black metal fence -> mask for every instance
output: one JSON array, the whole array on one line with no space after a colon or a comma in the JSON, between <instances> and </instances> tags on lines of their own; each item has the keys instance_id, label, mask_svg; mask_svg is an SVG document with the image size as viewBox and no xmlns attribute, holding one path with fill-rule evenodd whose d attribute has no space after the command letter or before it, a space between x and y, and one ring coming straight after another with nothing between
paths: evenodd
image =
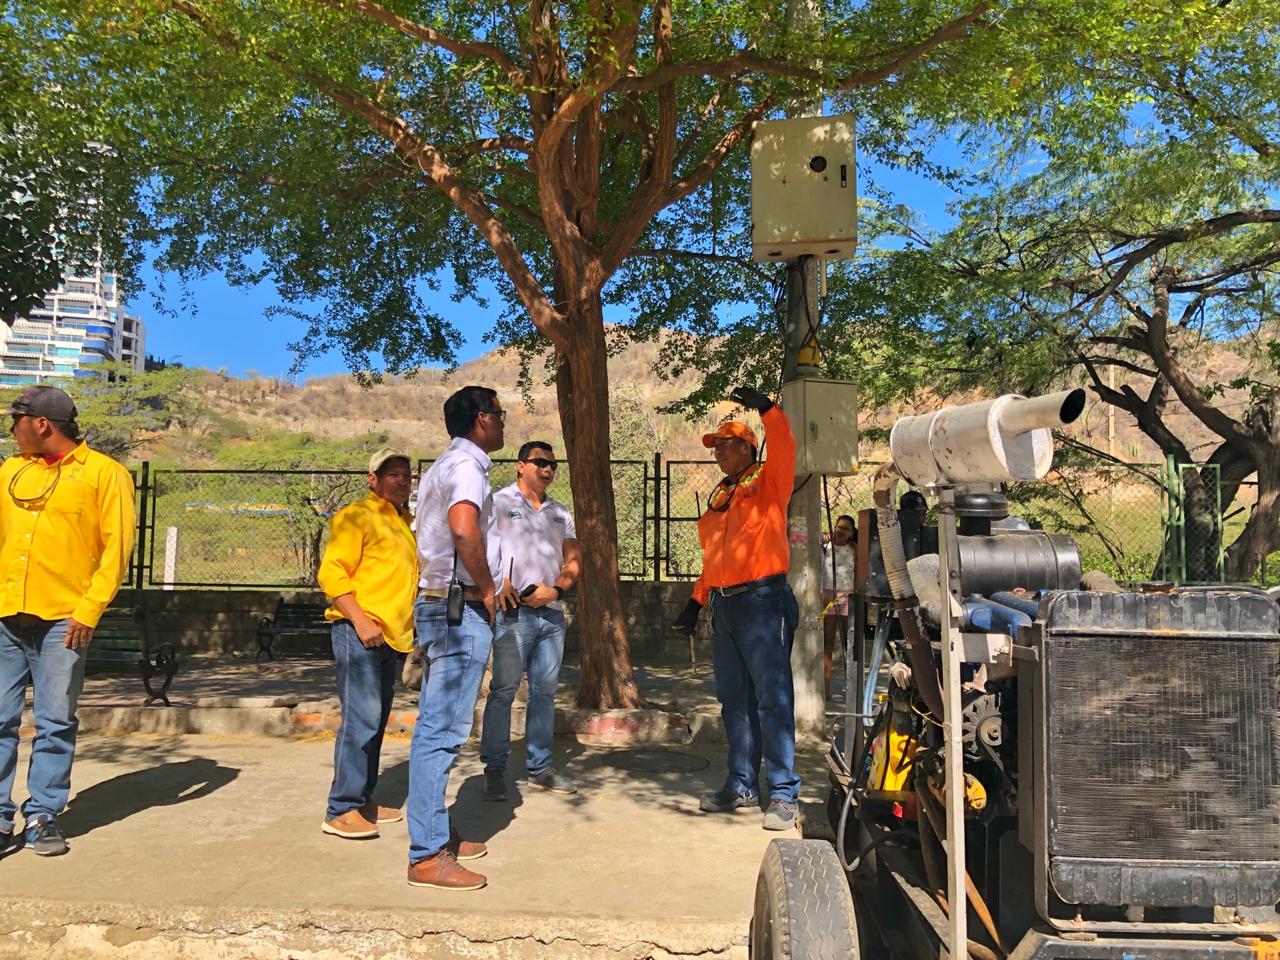
<instances>
[{"instance_id":1,"label":"black metal fence","mask_svg":"<svg viewBox=\"0 0 1280 960\"><path fill-rule=\"evenodd\" d=\"M129 585L151 588L202 587L253 588L309 587L314 583L334 512L365 494L366 474L360 471L312 470L160 470L143 463L135 473L139 512L138 540ZM1054 474L1049 482L1016 487L1013 510L1036 527L1070 534L1078 541L1086 569L1101 569L1125 581L1160 576L1166 537L1178 532L1168 517L1170 490L1155 467L1145 474L1122 468L1088 468ZM612 463L617 518L620 571L625 579L671 580L697 577L702 560L695 524L721 474L713 461L668 460L656 453L651 460L619 460ZM812 480L823 485L824 529L841 514L854 514L871 506L871 480L876 464L866 462L858 475ZM496 460L489 478L495 490L515 481L515 460ZM568 468L559 470L549 494L574 508ZM1280 572L1280 562L1264 567L1263 577ZM432 461L419 461L419 472Z\"/></svg>"}]
</instances>

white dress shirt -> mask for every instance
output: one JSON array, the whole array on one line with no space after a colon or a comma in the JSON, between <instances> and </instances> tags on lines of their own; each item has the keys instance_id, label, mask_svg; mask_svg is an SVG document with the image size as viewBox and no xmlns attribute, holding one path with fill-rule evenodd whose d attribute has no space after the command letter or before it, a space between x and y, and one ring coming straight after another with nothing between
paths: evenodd
<instances>
[{"instance_id":1,"label":"white dress shirt","mask_svg":"<svg viewBox=\"0 0 1280 960\"><path fill-rule=\"evenodd\" d=\"M540 509L532 505L516 482L496 492L493 497L495 518L501 547L501 570L504 577L509 574L518 594L531 584L544 583L552 586L563 568L564 554L563 544L566 539L577 539L573 518L567 507L550 497L545 497ZM564 609L560 601L551 601L546 606L555 609Z\"/></svg>"},{"instance_id":2,"label":"white dress shirt","mask_svg":"<svg viewBox=\"0 0 1280 960\"><path fill-rule=\"evenodd\" d=\"M455 548L448 520L448 510L457 503L468 502L479 508L479 528L485 540L486 556L495 587L500 589L502 581L498 535L494 522L493 498L488 478L491 461L487 454L468 438L457 437L420 479L416 509L416 538L420 574L419 587L435 589L447 588L454 574ZM456 576L464 584L475 585L475 581L459 558L456 563Z\"/></svg>"}]
</instances>

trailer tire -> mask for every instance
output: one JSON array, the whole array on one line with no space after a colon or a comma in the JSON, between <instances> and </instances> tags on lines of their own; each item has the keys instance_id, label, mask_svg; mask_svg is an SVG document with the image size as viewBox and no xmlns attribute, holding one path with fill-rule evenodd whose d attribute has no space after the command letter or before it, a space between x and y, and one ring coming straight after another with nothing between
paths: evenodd
<instances>
[{"instance_id":1,"label":"trailer tire","mask_svg":"<svg viewBox=\"0 0 1280 960\"><path fill-rule=\"evenodd\" d=\"M857 960L859 953L856 917L847 878L830 843L817 840L775 839L767 847L758 876L749 939L751 960Z\"/></svg>"}]
</instances>

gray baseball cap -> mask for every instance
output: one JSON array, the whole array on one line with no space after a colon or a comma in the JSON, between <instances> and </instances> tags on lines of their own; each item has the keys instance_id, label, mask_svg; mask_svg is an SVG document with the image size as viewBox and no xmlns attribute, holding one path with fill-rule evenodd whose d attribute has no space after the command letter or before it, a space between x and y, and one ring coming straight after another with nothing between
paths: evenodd
<instances>
[{"instance_id":1,"label":"gray baseball cap","mask_svg":"<svg viewBox=\"0 0 1280 960\"><path fill-rule=\"evenodd\" d=\"M11 404L5 412L10 415L41 417L54 421L66 423L74 421L77 415L77 410L70 396L59 388L45 385L26 387Z\"/></svg>"}]
</instances>

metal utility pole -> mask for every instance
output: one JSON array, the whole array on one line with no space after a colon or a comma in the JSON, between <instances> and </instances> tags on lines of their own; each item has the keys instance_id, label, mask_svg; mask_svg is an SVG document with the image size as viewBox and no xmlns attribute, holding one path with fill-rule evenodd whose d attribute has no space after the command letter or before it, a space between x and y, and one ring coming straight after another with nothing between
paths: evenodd
<instances>
[{"instance_id":1,"label":"metal utility pole","mask_svg":"<svg viewBox=\"0 0 1280 960\"><path fill-rule=\"evenodd\" d=\"M788 508L788 525L791 547L789 580L799 605L800 617L795 636L792 657L797 732L825 735L825 697L823 673L823 645L821 583L821 542L822 520L820 493L821 478L812 474L796 474L797 488ZM787 268L787 307L785 331L784 383L819 375L816 365L819 359L816 335L821 319L819 311L819 289L823 264L818 257L803 256Z\"/></svg>"}]
</instances>

